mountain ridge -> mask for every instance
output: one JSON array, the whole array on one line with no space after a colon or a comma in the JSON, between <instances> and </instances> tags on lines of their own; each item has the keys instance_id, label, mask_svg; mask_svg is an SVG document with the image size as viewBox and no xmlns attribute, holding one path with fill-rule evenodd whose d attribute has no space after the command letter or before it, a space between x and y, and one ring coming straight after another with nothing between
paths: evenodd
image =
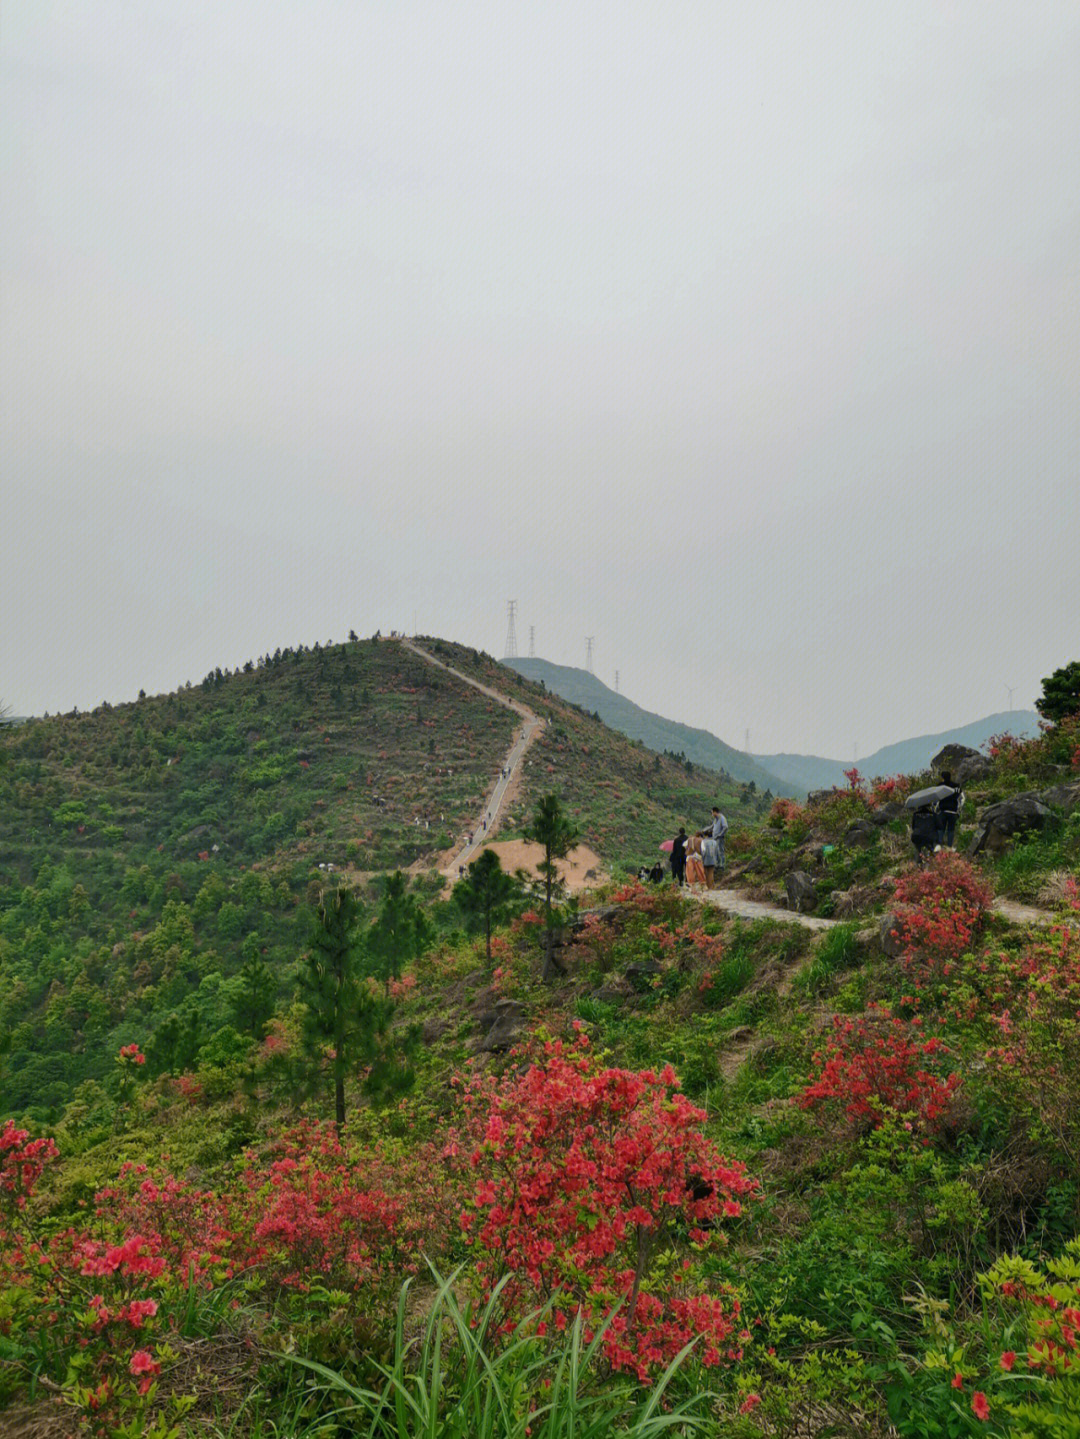
<instances>
[{"instance_id":1,"label":"mountain ridge","mask_svg":"<svg viewBox=\"0 0 1080 1439\"><path fill-rule=\"evenodd\" d=\"M660 753L681 754L692 763L725 773L743 784L754 783L759 791L770 790L775 794L795 795L796 789L757 760L727 744L707 730L690 726L647 710L609 688L590 672L532 657L503 659L500 663L533 682L543 682L548 690L570 703L597 714L606 725Z\"/></svg>"},{"instance_id":2,"label":"mountain ridge","mask_svg":"<svg viewBox=\"0 0 1080 1439\"><path fill-rule=\"evenodd\" d=\"M933 756L947 744L959 744L978 749L993 736L1006 731L1021 739L1031 738L1038 734L1039 716L1033 711L1013 711L989 715L965 725L912 737L882 747L857 762L857 767L868 779L901 773L918 774L929 768ZM844 774L855 762L810 755L782 753L755 756L759 763L769 768L787 783L798 787L802 791L846 785Z\"/></svg>"},{"instance_id":3,"label":"mountain ridge","mask_svg":"<svg viewBox=\"0 0 1080 1439\"><path fill-rule=\"evenodd\" d=\"M803 797L811 790L846 785L845 773L854 761L788 752L766 754L746 753L726 744L712 733L648 711L603 684L595 675L576 667L563 666L535 657L506 657L500 663L531 680L544 683L547 689L570 703L597 713L606 724L660 752L684 754L691 762L724 772L746 785L753 780L759 790L768 789L779 795ZM994 735L1006 731L1022 739L1038 734L1039 716L1033 711L1015 710L993 714L946 730L915 736L883 746L858 762L858 767L868 778L903 773L919 773L928 768L933 755L949 742L978 748Z\"/></svg>"}]
</instances>

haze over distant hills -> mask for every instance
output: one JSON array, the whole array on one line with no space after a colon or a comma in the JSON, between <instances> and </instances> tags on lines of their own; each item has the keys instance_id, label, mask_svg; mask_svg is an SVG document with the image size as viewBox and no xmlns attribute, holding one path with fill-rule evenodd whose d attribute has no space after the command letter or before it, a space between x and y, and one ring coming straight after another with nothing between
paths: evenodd
<instances>
[{"instance_id":1,"label":"haze over distant hills","mask_svg":"<svg viewBox=\"0 0 1080 1439\"><path fill-rule=\"evenodd\" d=\"M1039 716L1036 712L1014 710L990 715L963 726L898 742L881 748L856 762L860 772L868 778L898 774L913 774L928 768L933 757L946 743L958 743L977 749L993 736L1006 731L1019 738L1033 738L1038 732ZM802 791L845 784L844 773L854 761L784 753L753 757L784 781Z\"/></svg>"},{"instance_id":2,"label":"haze over distant hills","mask_svg":"<svg viewBox=\"0 0 1080 1439\"><path fill-rule=\"evenodd\" d=\"M596 676L582 669L556 665L540 658L518 658L501 661L533 681L542 681L551 692L589 711L595 711L605 723L657 751L683 754L694 763L725 771L741 782L754 781L759 790L771 789L774 794L803 795L809 790L845 784L844 772L853 761L786 753L751 755L729 746L707 730L694 728L645 710L603 684ZM869 778L900 773L917 773L927 768L933 755L949 742L978 748L994 735L1006 730L1021 739L1037 735L1039 717L1034 711L1016 710L994 714L943 732L923 735L885 746L858 761L858 769Z\"/></svg>"},{"instance_id":3,"label":"haze over distant hills","mask_svg":"<svg viewBox=\"0 0 1080 1439\"><path fill-rule=\"evenodd\" d=\"M604 723L653 750L683 755L694 764L725 772L742 783L754 782L760 791L771 790L774 794L795 795L799 786L785 780L750 756L728 745L707 730L692 727L645 710L606 686L590 672L577 668L557 665L543 659L518 657L501 661L530 680L543 683L549 691L589 712L596 712Z\"/></svg>"}]
</instances>

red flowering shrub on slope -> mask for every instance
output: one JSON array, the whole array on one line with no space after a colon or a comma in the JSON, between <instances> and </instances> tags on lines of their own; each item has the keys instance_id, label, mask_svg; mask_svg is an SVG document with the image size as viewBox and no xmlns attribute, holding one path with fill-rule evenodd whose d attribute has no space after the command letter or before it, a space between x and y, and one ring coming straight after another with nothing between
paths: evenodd
<instances>
[{"instance_id":1,"label":"red flowering shrub on slope","mask_svg":"<svg viewBox=\"0 0 1080 1439\"><path fill-rule=\"evenodd\" d=\"M476 1116L479 1141L471 1157L477 1180L473 1203L461 1222L480 1252L478 1265L488 1292L509 1275L503 1294L508 1329L522 1313L550 1299L554 1324L560 1329L580 1310L588 1333L617 1309L603 1344L612 1367L634 1371L644 1383L695 1336L704 1340L698 1352L705 1365L741 1357L739 1302L726 1294L696 1292L688 1280L689 1262L673 1264L674 1250L686 1241L704 1245L723 1243L720 1221L740 1214L740 1200L756 1195L758 1187L741 1164L725 1160L699 1130L705 1115L679 1092L677 1078L669 1066L662 1073L598 1067L583 1034L572 1047L548 1041L525 1072L477 1083L465 1095Z\"/></svg>"},{"instance_id":2,"label":"red flowering shrub on slope","mask_svg":"<svg viewBox=\"0 0 1080 1439\"><path fill-rule=\"evenodd\" d=\"M951 850L941 850L934 854L926 865L903 876L896 882L894 898L895 924L892 935L900 942L905 966L916 975L916 984L921 984L923 976L938 978L949 976L956 960L971 948L983 916L991 905L993 893L974 866Z\"/></svg>"},{"instance_id":3,"label":"red flowering shrub on slope","mask_svg":"<svg viewBox=\"0 0 1080 1439\"><path fill-rule=\"evenodd\" d=\"M814 1058L817 1076L794 1098L799 1107L810 1110L822 1106L839 1108L855 1127L880 1127L886 1110L912 1115L912 1124L925 1132L938 1129L947 1115L960 1078L953 1072L945 1073L949 1051L939 1039L922 1035L918 1018L907 1024L893 1017L884 1006L873 1019L833 1017L834 1032Z\"/></svg>"}]
</instances>

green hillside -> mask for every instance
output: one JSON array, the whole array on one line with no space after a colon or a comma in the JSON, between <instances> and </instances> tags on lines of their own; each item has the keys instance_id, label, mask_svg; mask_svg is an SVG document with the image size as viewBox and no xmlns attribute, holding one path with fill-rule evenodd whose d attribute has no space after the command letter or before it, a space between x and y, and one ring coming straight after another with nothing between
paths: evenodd
<instances>
[{"instance_id":1,"label":"green hillside","mask_svg":"<svg viewBox=\"0 0 1080 1439\"><path fill-rule=\"evenodd\" d=\"M731 747L706 730L689 726L642 709L624 696L611 690L592 674L577 668L556 665L539 658L511 658L501 663L536 683L541 683L552 693L600 717L606 725L658 752L683 755L692 762L726 774L742 784L753 783L758 791L784 795L797 793L790 784L744 753Z\"/></svg>"},{"instance_id":2,"label":"green hillside","mask_svg":"<svg viewBox=\"0 0 1080 1439\"><path fill-rule=\"evenodd\" d=\"M653 1439L885 1439L980 1435L1060 1439L1080 1432L1080 1021L1080 716L1065 717L1036 740L998 745L958 828L962 847L1011 799L1034 821L971 858L946 850L916 868L899 803L910 783L833 795L809 808L778 798L757 827L735 808L727 878L743 885L741 917L695 893L620 878L556 915L561 972L545 983L537 895L519 893L496 922L490 952L422 871L432 858L411 811L440 798L422 718L437 715L436 748L462 735L449 780L489 780L500 709L453 678L422 700L422 662L394 643L361 643L269 662L193 690L86 717L41 721L1 737L0 963L0 1430L14 1435L242 1439L524 1439L585 1434ZM717 776L657 757L472 650L429 639L430 651L486 684L496 679L549 720L530 757L518 819L546 792L608 853L708 800ZM224 786L214 848L186 857L195 804L173 792L173 769ZM356 818L371 820L346 871L368 908L341 898L323 864ZM753 912L745 895L778 901L796 871L813 887L816 930L792 911ZM310 743L272 779L261 767L297 722L330 741L323 759ZM419 862L409 887L373 870L374 855ZM350 720L345 669L368 696L362 719ZM266 814L296 805L292 829L266 833ZM372 790L348 766L371 746ZM334 1074L343 1055L343 1121L335 1126Z\"/></svg>"},{"instance_id":3,"label":"green hillside","mask_svg":"<svg viewBox=\"0 0 1080 1439\"><path fill-rule=\"evenodd\" d=\"M11 1036L12 1054L3 1083L4 1110L54 1116L82 1081L103 1079L125 1037L161 1035L159 1060L222 1052L232 1039L243 1000L245 963L265 963L273 1005L285 1010L294 995L296 961L306 939L308 891L333 871L363 883L397 869L412 870L418 891L431 896L442 888L432 871L442 855L477 825L482 803L508 751L516 718L510 711L391 640L282 652L172 694L28 723L0 735L0 1024ZM555 788L574 810L583 837L606 861L637 868L679 824L702 825L719 797L734 820L757 817L760 802L720 785L716 775L648 752L471 651L434 640L441 658L532 703L550 722L530 753L519 796L499 835L516 834L540 795Z\"/></svg>"}]
</instances>

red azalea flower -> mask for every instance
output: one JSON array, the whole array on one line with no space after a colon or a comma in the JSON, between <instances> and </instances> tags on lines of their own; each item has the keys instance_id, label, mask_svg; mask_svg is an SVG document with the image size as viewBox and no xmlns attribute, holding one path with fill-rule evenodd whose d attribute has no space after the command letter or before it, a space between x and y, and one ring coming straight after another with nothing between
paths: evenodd
<instances>
[{"instance_id":1,"label":"red azalea flower","mask_svg":"<svg viewBox=\"0 0 1080 1439\"><path fill-rule=\"evenodd\" d=\"M988 1419L990 1411L988 1402L985 1395L982 1391L976 1391L973 1397L971 1407L977 1418L984 1421Z\"/></svg>"},{"instance_id":2,"label":"red azalea flower","mask_svg":"<svg viewBox=\"0 0 1080 1439\"><path fill-rule=\"evenodd\" d=\"M1015 1351L1006 1351L1002 1353L1000 1360L1001 1367L1008 1372L1012 1370L1015 1362L1016 1356Z\"/></svg>"}]
</instances>

